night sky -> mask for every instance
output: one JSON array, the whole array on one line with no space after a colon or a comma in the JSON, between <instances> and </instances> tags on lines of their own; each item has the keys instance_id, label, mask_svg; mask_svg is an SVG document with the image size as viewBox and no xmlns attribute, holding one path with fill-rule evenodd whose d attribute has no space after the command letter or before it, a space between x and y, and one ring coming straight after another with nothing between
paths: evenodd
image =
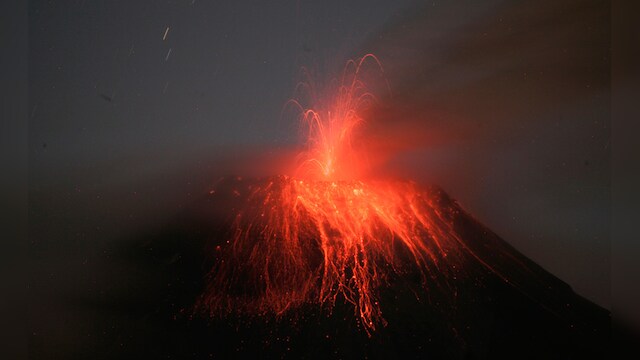
<instances>
[{"instance_id":1,"label":"night sky","mask_svg":"<svg viewBox=\"0 0 640 360\"><path fill-rule=\"evenodd\" d=\"M297 126L281 116L282 105L291 97L301 65L313 66L325 80L340 70L345 61L373 51L381 60L392 91L371 115L371 122L398 147L384 169L416 181L437 183L473 215L531 259L572 286L576 292L604 307L610 307L610 146L609 3L602 1L489 1L483 2L359 1L74 1L30 1L29 15L29 207L34 288L42 304L36 313L42 323L83 316L69 306L77 296L107 279L127 276L112 272L107 248L127 241L145 229L156 227L208 191L218 177L238 171L250 153L268 154L296 146ZM403 142L406 133L419 134Z\"/></svg>"}]
</instances>

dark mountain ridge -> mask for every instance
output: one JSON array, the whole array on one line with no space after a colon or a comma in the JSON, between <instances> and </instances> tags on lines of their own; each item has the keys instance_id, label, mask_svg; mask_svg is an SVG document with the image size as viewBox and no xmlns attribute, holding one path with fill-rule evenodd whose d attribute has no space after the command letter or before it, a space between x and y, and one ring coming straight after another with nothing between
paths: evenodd
<instances>
[{"instance_id":1,"label":"dark mountain ridge","mask_svg":"<svg viewBox=\"0 0 640 360\"><path fill-rule=\"evenodd\" d=\"M610 313L578 295L566 284L524 256L472 217L440 188L430 187L426 191L451 220L455 230L463 241L462 269L441 285L423 287L418 275L409 273L391 277L387 286L380 289L380 305L386 324L369 335L359 322L352 305L338 299L332 308L309 304L278 317L269 314L248 317L230 313L210 318L195 311L194 305L205 287L206 274L215 258L215 248L226 243L231 220L240 203L230 189L249 186L261 180L227 179L212 192L179 215L169 226L115 249L113 256L120 259L122 265L134 269L129 280L117 286L103 299L83 299L82 304L101 311L96 318L96 326L103 328L105 334L125 340L123 346L106 338L98 339L90 348L110 356L198 358L441 358L464 359L489 358L565 359L576 358L605 358L609 350L610 336Z\"/></svg>"}]
</instances>

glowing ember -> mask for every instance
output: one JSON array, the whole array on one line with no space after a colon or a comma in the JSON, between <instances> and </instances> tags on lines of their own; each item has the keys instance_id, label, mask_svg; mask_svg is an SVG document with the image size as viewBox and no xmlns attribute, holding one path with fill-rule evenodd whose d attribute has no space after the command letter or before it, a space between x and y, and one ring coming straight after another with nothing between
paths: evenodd
<instances>
[{"instance_id":1,"label":"glowing ember","mask_svg":"<svg viewBox=\"0 0 640 360\"><path fill-rule=\"evenodd\" d=\"M211 272L207 290L201 300L201 305L213 314L228 311L253 314L279 314L303 304L321 304L331 307L340 299L352 303L366 330L371 331L384 322L378 301L379 290L392 275L410 271L419 271L426 285L428 279L447 271L443 265L455 263L448 256L461 243L451 226L450 214L443 213L426 191L420 191L414 183L376 180L356 180L366 169L366 159L355 135L364 122L360 114L374 99L358 76L366 59L380 65L372 54L357 61L348 63L340 85L326 106L318 105L314 108L306 108L298 101L290 102L300 109L302 119L308 127L307 148L299 155L300 165L294 176L279 176L248 186L244 204L235 219L232 236L227 247L221 250L219 261ZM241 191L235 190L239 200Z\"/></svg>"}]
</instances>

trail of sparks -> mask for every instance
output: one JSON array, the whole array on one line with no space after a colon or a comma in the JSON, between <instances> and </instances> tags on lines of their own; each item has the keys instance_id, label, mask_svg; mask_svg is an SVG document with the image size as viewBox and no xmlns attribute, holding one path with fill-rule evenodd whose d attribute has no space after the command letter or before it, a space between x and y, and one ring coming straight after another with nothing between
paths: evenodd
<instances>
[{"instance_id":1,"label":"trail of sparks","mask_svg":"<svg viewBox=\"0 0 640 360\"><path fill-rule=\"evenodd\" d=\"M402 273L408 264L419 270L426 280L431 272L448 271L438 267L457 246L459 240L451 231L451 225L446 213L442 215L427 193L419 191L414 183L385 182L297 180L286 176L269 179L266 183L250 185L246 209L237 215L234 226L235 233L219 264L211 273L208 295L203 299L210 311L237 311L257 314L268 313L282 314L287 310L306 303L326 304L331 307L340 297L353 304L365 328L369 331L384 322L376 294L389 275Z\"/></svg>"},{"instance_id":2,"label":"trail of sparks","mask_svg":"<svg viewBox=\"0 0 640 360\"><path fill-rule=\"evenodd\" d=\"M299 100L293 99L286 104L299 111L301 123L307 127L305 137L307 148L298 156L301 164L295 173L297 177L320 180L351 179L358 179L368 164L366 149L358 148L358 130L365 124L365 120L361 117L361 112L376 101L376 97L369 90L366 83L360 78L361 72L367 60L374 63L382 74L382 67L376 56L368 54L357 61L353 60L348 61L343 72L338 88L325 91L330 94L321 99L317 98L316 91L313 87L313 78L298 84L297 91L307 92L312 107L304 107ZM303 72L308 77L309 73Z\"/></svg>"},{"instance_id":3,"label":"trail of sparks","mask_svg":"<svg viewBox=\"0 0 640 360\"><path fill-rule=\"evenodd\" d=\"M451 220L425 191L421 191L415 183L358 179L366 168L366 153L356 146L358 130L365 123L360 111L376 100L359 77L364 61L380 62L372 55L366 55L361 60L348 62L337 90L324 102L315 101L314 108L305 108L300 101L292 100L290 104L299 109L302 122L307 125L306 148L299 156L300 165L294 176L279 176L249 185L243 208L236 215L229 246L221 250L220 260L210 273L208 287L200 303L213 314L226 311L259 314L282 314L303 304L319 304L331 307L341 299L352 304L365 329L370 332L385 321L379 305L379 291L391 275L401 273L410 267L419 271L425 281L436 273L446 271L442 265L449 262L460 242L452 228ZM299 88L311 89L307 83L300 83Z\"/></svg>"}]
</instances>

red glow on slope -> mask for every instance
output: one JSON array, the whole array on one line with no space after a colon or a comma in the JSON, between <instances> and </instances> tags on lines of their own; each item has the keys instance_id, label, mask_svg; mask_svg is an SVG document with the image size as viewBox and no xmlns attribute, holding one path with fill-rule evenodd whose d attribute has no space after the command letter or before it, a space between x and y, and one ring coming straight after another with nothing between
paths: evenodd
<instances>
[{"instance_id":1,"label":"red glow on slope","mask_svg":"<svg viewBox=\"0 0 640 360\"><path fill-rule=\"evenodd\" d=\"M228 311L258 314L279 314L304 304L323 304L330 308L340 299L352 303L367 332L385 323L379 304L379 290L392 275L416 268L422 276L424 285L435 273L448 271L442 265L452 262L453 249L459 248L460 240L452 229L450 214L443 213L428 193L419 189L415 183L364 179L370 163L358 129L367 125L360 112L376 100L359 76L362 68L368 60L379 67L379 61L372 55L367 55L360 60L348 62L336 91L322 102L317 100L314 107L306 107L295 99L289 103L300 110L301 118L307 129L305 150L298 155L299 165L294 176L281 176L248 185L243 205L235 218L232 237L210 274L208 288L200 303L213 314ZM300 88L309 87L303 83Z\"/></svg>"}]
</instances>

